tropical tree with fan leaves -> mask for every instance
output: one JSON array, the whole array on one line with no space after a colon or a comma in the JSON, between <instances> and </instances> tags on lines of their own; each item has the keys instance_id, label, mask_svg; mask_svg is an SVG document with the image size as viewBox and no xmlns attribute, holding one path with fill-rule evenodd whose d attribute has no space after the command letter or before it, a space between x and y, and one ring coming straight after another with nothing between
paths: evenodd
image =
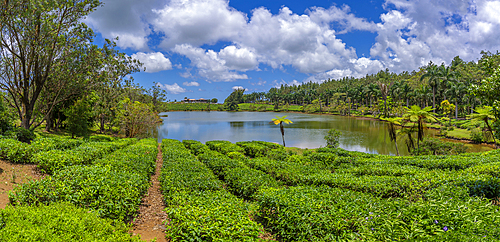
<instances>
[{"instance_id":1,"label":"tropical tree with fan leaves","mask_svg":"<svg viewBox=\"0 0 500 242\"><path fill-rule=\"evenodd\" d=\"M283 145L285 147L284 129L283 123L287 124L294 123L288 119L286 119L287 115L286 115L282 117L276 116L276 118L273 118L271 122L275 124L276 125L280 125L280 130L282 135Z\"/></svg>"},{"instance_id":2,"label":"tropical tree with fan leaves","mask_svg":"<svg viewBox=\"0 0 500 242\"><path fill-rule=\"evenodd\" d=\"M417 149L419 149L419 142L424 140L424 131L428 122L432 123L433 122L437 122L437 118L435 116L431 111L434 109L430 107L426 107L423 109L416 105L412 105L410 109L405 107L406 111L402 118L402 123L404 127L408 126L416 128L417 134Z\"/></svg>"},{"instance_id":3,"label":"tropical tree with fan leaves","mask_svg":"<svg viewBox=\"0 0 500 242\"><path fill-rule=\"evenodd\" d=\"M492 126L491 128L490 121L491 121L495 122L496 118L493 113L492 107L490 106L486 106L482 107L477 107L474 111L476 112L472 114L467 116L469 118L473 120L482 121L486 124L487 132L489 132L489 133L493 139L495 144L495 147L498 148L496 142L495 135L494 137Z\"/></svg>"}]
</instances>

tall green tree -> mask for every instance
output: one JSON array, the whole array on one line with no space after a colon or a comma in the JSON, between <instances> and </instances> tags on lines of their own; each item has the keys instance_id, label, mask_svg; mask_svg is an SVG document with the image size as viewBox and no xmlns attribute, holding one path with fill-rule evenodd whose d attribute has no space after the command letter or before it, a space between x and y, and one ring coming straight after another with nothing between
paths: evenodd
<instances>
[{"instance_id":1,"label":"tall green tree","mask_svg":"<svg viewBox=\"0 0 500 242\"><path fill-rule=\"evenodd\" d=\"M243 97L244 89L236 89L225 99L224 104L226 108L227 109L231 111L237 111L239 108L238 104L243 103Z\"/></svg>"},{"instance_id":2,"label":"tall green tree","mask_svg":"<svg viewBox=\"0 0 500 242\"><path fill-rule=\"evenodd\" d=\"M147 136L149 131L155 129L156 125L162 122L161 118L159 117L152 104L148 104L135 101L125 98L121 103L120 108L119 117L122 133L127 137L131 138L136 137Z\"/></svg>"},{"instance_id":3,"label":"tall green tree","mask_svg":"<svg viewBox=\"0 0 500 242\"><path fill-rule=\"evenodd\" d=\"M84 97L84 98L77 100L73 105L68 108L64 110L64 114L67 116L66 123L66 128L71 134L74 139L75 136L84 137L88 137L90 134L90 129L94 122L94 115L92 112L93 102L92 98L88 97Z\"/></svg>"},{"instance_id":4,"label":"tall green tree","mask_svg":"<svg viewBox=\"0 0 500 242\"><path fill-rule=\"evenodd\" d=\"M495 117L496 121L495 120L494 126L496 130L496 134L500 139L500 67L497 67L489 77L481 81L479 84L471 85L471 92L476 96L484 100L484 103L492 107L491 109L492 113Z\"/></svg>"},{"instance_id":5,"label":"tall green tree","mask_svg":"<svg viewBox=\"0 0 500 242\"><path fill-rule=\"evenodd\" d=\"M167 92L165 90L161 89L159 83L154 82L152 87L147 91L148 95L151 97L151 101L156 112L157 111L159 110L159 105L160 103L165 101L166 99Z\"/></svg>"},{"instance_id":6,"label":"tall green tree","mask_svg":"<svg viewBox=\"0 0 500 242\"><path fill-rule=\"evenodd\" d=\"M67 79L67 75L61 75L60 70L72 69L72 65L81 65L77 69L87 70L86 66L90 63L94 64L99 60L93 53L91 42L93 33L81 20L101 4L98 0L5 0L0 3L0 51L0 87L8 92L10 97L10 105L15 108L20 118L22 127L29 129L39 117L34 111L36 107L40 107L39 102L42 92L48 93L48 87L52 88L52 99L47 102L50 110L65 94L61 91L73 83L73 78ZM79 72L78 74L85 75L85 73Z\"/></svg>"},{"instance_id":7,"label":"tall green tree","mask_svg":"<svg viewBox=\"0 0 500 242\"><path fill-rule=\"evenodd\" d=\"M428 78L428 84L432 89L433 106L432 107L435 113L436 103L436 93L440 83L440 68L431 62L426 69L426 73L420 77L422 82L425 78Z\"/></svg>"}]
</instances>

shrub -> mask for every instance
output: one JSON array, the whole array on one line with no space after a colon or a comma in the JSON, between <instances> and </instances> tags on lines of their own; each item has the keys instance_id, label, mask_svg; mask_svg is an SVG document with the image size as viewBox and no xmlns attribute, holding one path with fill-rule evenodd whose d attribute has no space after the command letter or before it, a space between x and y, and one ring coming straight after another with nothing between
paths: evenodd
<instances>
[{"instance_id":1,"label":"shrub","mask_svg":"<svg viewBox=\"0 0 500 242\"><path fill-rule=\"evenodd\" d=\"M164 158L164 163L160 180L163 194L167 205L166 212L171 220L166 226L166 234L174 241L259 241L258 236L263 227L248 218L255 209L252 205L237 198L222 188L222 184L206 166L195 158L179 141L165 139L161 142ZM213 157L216 161L220 155L210 151L199 156ZM233 161L226 157L227 161Z\"/></svg>"},{"instance_id":2,"label":"shrub","mask_svg":"<svg viewBox=\"0 0 500 242\"><path fill-rule=\"evenodd\" d=\"M481 143L484 139L482 131L476 128L475 128L471 130L470 134L470 138L473 143Z\"/></svg>"},{"instance_id":3,"label":"shrub","mask_svg":"<svg viewBox=\"0 0 500 242\"><path fill-rule=\"evenodd\" d=\"M327 143L327 147L332 148L338 148L338 147L340 144L340 136L343 134L339 131L334 129L330 129L327 135L325 135L324 139L325 139Z\"/></svg>"},{"instance_id":4,"label":"shrub","mask_svg":"<svg viewBox=\"0 0 500 242\"><path fill-rule=\"evenodd\" d=\"M217 140L215 141L207 141L206 144L210 149L221 153L224 154L226 154L230 152L239 152L243 154L245 153L245 150L239 146L228 141L223 141Z\"/></svg>"},{"instance_id":5,"label":"shrub","mask_svg":"<svg viewBox=\"0 0 500 242\"><path fill-rule=\"evenodd\" d=\"M38 153L33 156L33 163L36 163L38 168L45 173L52 174L56 171L68 166L77 165L86 165L116 150L131 144L137 140L135 139L122 139L115 142L88 142L75 148L76 149L61 151L63 150L53 150Z\"/></svg>"},{"instance_id":6,"label":"shrub","mask_svg":"<svg viewBox=\"0 0 500 242\"><path fill-rule=\"evenodd\" d=\"M50 204L55 202L66 201L70 202L78 206L88 208L94 211L101 217L122 220L124 221L135 214L141 201L142 196L147 190L149 186L148 179L128 172L118 172L114 171L108 167L92 166L71 166L55 174L54 177L37 181L32 181L16 188L13 193L9 196L11 203L18 205L27 205Z\"/></svg>"},{"instance_id":7,"label":"shrub","mask_svg":"<svg viewBox=\"0 0 500 242\"><path fill-rule=\"evenodd\" d=\"M9 198L12 204L19 205L30 205L49 204L62 201L67 201L79 206L91 209L102 217L125 221L131 218L138 210L142 197L148 189L150 175L154 170L157 148L154 139L141 140L141 141L127 149L120 150L106 156L101 160L93 161L94 165L88 166L76 165L62 168L49 177L36 181L31 181L15 188L13 193L9 194Z\"/></svg>"},{"instance_id":8,"label":"shrub","mask_svg":"<svg viewBox=\"0 0 500 242\"><path fill-rule=\"evenodd\" d=\"M14 163L28 163L31 158L32 153L30 152L29 145L20 141L12 139L0 139L0 158Z\"/></svg>"},{"instance_id":9,"label":"shrub","mask_svg":"<svg viewBox=\"0 0 500 242\"><path fill-rule=\"evenodd\" d=\"M467 149L464 144L460 143L455 143L442 141L438 139L432 138L427 138L422 142L420 144L420 149L416 149L412 150L411 154L414 155L455 155L465 153Z\"/></svg>"},{"instance_id":10,"label":"shrub","mask_svg":"<svg viewBox=\"0 0 500 242\"><path fill-rule=\"evenodd\" d=\"M83 143L83 141L74 139L64 138L37 138L30 145L13 139L0 139L0 158L15 163L33 163L33 155L42 152L54 150L63 150L73 148Z\"/></svg>"},{"instance_id":11,"label":"shrub","mask_svg":"<svg viewBox=\"0 0 500 242\"><path fill-rule=\"evenodd\" d=\"M97 214L89 211L83 208L78 208L71 204L67 203L55 203L48 206L27 206L15 207L9 206L0 212L0 218L2 225L0 232L0 240L7 242L30 241L58 241L62 242L69 241L99 241L122 242L141 241L138 236L132 236L128 233L129 229L124 223L107 219L99 218Z\"/></svg>"},{"instance_id":12,"label":"shrub","mask_svg":"<svg viewBox=\"0 0 500 242\"><path fill-rule=\"evenodd\" d=\"M17 140L18 140L24 143L32 143L30 142L36 138L36 137L33 131L22 127L19 127L15 129L15 131Z\"/></svg>"},{"instance_id":13,"label":"shrub","mask_svg":"<svg viewBox=\"0 0 500 242\"><path fill-rule=\"evenodd\" d=\"M463 200L455 197L429 197L426 201L412 202L401 200L387 200L374 197L367 194L341 189L325 187L308 187L300 186L277 189L262 189L258 194L257 198L259 209L259 214L266 226L283 241L347 241L356 240L379 241L423 240L428 241L491 241L500 236L500 229L496 225L500 219L495 207L483 199L463 197ZM436 195L443 194L439 191Z\"/></svg>"},{"instance_id":14,"label":"shrub","mask_svg":"<svg viewBox=\"0 0 500 242\"><path fill-rule=\"evenodd\" d=\"M193 140L185 140L182 142L186 148L191 150L195 156L199 154L204 153L210 150L206 145L201 143L201 142Z\"/></svg>"},{"instance_id":15,"label":"shrub","mask_svg":"<svg viewBox=\"0 0 500 242\"><path fill-rule=\"evenodd\" d=\"M281 149L274 149L270 150L267 154L267 158L271 159L272 160L278 160L282 161L287 160L290 154L291 153L286 152L285 150L280 148Z\"/></svg>"}]
</instances>

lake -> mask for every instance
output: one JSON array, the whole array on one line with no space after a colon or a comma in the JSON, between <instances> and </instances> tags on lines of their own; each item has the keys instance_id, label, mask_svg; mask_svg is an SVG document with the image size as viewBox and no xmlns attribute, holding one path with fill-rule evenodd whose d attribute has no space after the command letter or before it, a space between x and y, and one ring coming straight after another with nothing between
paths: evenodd
<instances>
[{"instance_id":1,"label":"lake","mask_svg":"<svg viewBox=\"0 0 500 242\"><path fill-rule=\"evenodd\" d=\"M227 140L232 142L257 140L273 142L283 144L279 125L275 125L270 121L277 115L281 116L288 115L287 119L292 120L292 124L284 124L285 130L285 141L287 147L316 148L326 146L325 136L330 129L335 129L341 131L340 148L351 151L358 151L367 153L395 155L396 151L394 143L390 141L388 133L388 123L374 120L332 115L325 115L294 113L252 112L244 112L192 111L190 112L166 112L159 115L168 115L168 117L162 117L164 123L158 127L158 137L160 141L165 138L181 140L197 140L203 142L214 140ZM403 138L397 143L401 155L408 154ZM488 149L480 145L469 145L469 151L477 152ZM427 130L426 135L435 136L438 132L435 130Z\"/></svg>"}]
</instances>

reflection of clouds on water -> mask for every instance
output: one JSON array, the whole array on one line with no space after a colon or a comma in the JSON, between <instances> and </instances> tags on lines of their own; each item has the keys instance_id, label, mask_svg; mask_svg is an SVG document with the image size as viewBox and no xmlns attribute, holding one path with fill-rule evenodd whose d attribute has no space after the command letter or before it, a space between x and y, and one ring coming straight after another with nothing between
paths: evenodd
<instances>
[{"instance_id":1,"label":"reflection of clouds on water","mask_svg":"<svg viewBox=\"0 0 500 242\"><path fill-rule=\"evenodd\" d=\"M179 131L183 125L180 124L182 123L167 123L165 126L166 129L171 131L174 132Z\"/></svg>"}]
</instances>

